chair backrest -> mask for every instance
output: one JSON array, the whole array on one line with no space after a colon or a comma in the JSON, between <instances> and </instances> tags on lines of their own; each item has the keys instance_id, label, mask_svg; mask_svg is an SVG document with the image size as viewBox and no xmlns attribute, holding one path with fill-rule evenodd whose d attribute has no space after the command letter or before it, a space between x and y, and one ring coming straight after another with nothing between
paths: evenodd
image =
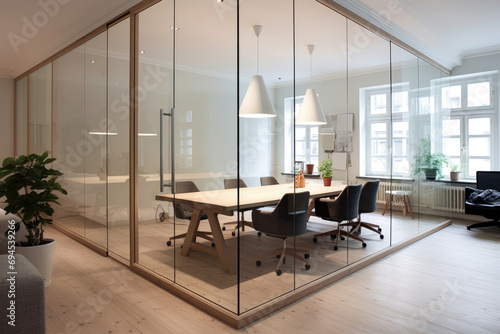
<instances>
[{"instance_id":1,"label":"chair backrest","mask_svg":"<svg viewBox=\"0 0 500 334\"><path fill-rule=\"evenodd\" d=\"M230 189L248 187L242 179L224 179L224 188L226 189Z\"/></svg>"},{"instance_id":2,"label":"chair backrest","mask_svg":"<svg viewBox=\"0 0 500 334\"><path fill-rule=\"evenodd\" d=\"M190 219L193 211L193 207L189 205L185 204L175 203L174 208L175 216L180 219ZM176 189L176 193L182 193L199 192L199 190L195 183L191 181L178 181L175 183Z\"/></svg>"},{"instance_id":3,"label":"chair backrest","mask_svg":"<svg viewBox=\"0 0 500 334\"><path fill-rule=\"evenodd\" d=\"M377 208L376 204L377 194L379 186L380 180L375 180L373 181L368 181L362 186L361 191L359 203L359 214L366 213L375 212Z\"/></svg>"},{"instance_id":4,"label":"chair backrest","mask_svg":"<svg viewBox=\"0 0 500 334\"><path fill-rule=\"evenodd\" d=\"M485 190L488 189L493 189L499 191L500 191L500 171L477 171L476 174L477 189Z\"/></svg>"},{"instance_id":5,"label":"chair backrest","mask_svg":"<svg viewBox=\"0 0 500 334\"><path fill-rule=\"evenodd\" d=\"M268 176L266 177L260 177L260 180L261 186L270 185L272 185L279 184L279 183L274 176Z\"/></svg>"},{"instance_id":6,"label":"chair backrest","mask_svg":"<svg viewBox=\"0 0 500 334\"><path fill-rule=\"evenodd\" d=\"M321 199L316 199L315 210L316 208L316 214L322 218L340 222L346 220L352 220L358 217L359 202L362 185L358 184L359 185L351 185L346 187L335 200ZM326 203L326 208L321 208L325 205ZM323 203L318 203L318 201Z\"/></svg>"},{"instance_id":7,"label":"chair backrest","mask_svg":"<svg viewBox=\"0 0 500 334\"><path fill-rule=\"evenodd\" d=\"M267 234L282 237L289 237L305 233L307 225L307 220L310 192L299 192L297 193L290 193L284 194L280 201L271 214L266 215L263 217L260 215L254 215L252 216L255 229Z\"/></svg>"}]
</instances>

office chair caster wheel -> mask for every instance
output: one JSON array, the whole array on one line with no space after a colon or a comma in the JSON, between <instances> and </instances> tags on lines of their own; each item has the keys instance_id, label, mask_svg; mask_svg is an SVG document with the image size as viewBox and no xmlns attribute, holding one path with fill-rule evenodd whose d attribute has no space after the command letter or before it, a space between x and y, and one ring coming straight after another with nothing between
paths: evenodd
<instances>
[{"instance_id":1,"label":"office chair caster wheel","mask_svg":"<svg viewBox=\"0 0 500 334\"><path fill-rule=\"evenodd\" d=\"M344 238L343 236L339 239L344 240L345 240L345 236Z\"/></svg>"},{"instance_id":2,"label":"office chair caster wheel","mask_svg":"<svg viewBox=\"0 0 500 334\"><path fill-rule=\"evenodd\" d=\"M214 247L215 247L215 243L212 242L211 246Z\"/></svg>"},{"instance_id":3,"label":"office chair caster wheel","mask_svg":"<svg viewBox=\"0 0 500 334\"><path fill-rule=\"evenodd\" d=\"M261 266L261 261L259 260L257 260L256 263L257 266Z\"/></svg>"},{"instance_id":4,"label":"office chair caster wheel","mask_svg":"<svg viewBox=\"0 0 500 334\"><path fill-rule=\"evenodd\" d=\"M279 254L275 256L277 257L275 258L279 258L278 259L282 256Z\"/></svg>"},{"instance_id":5,"label":"office chair caster wheel","mask_svg":"<svg viewBox=\"0 0 500 334\"><path fill-rule=\"evenodd\" d=\"M222 231L225 231L226 229L226 227L224 225L222 228Z\"/></svg>"},{"instance_id":6,"label":"office chair caster wheel","mask_svg":"<svg viewBox=\"0 0 500 334\"><path fill-rule=\"evenodd\" d=\"M304 258L307 259L309 259L310 255L309 257L309 254L305 253L307 254L304 254Z\"/></svg>"},{"instance_id":7,"label":"office chair caster wheel","mask_svg":"<svg viewBox=\"0 0 500 334\"><path fill-rule=\"evenodd\" d=\"M472 228L469 226L467 226L467 230L470 230Z\"/></svg>"},{"instance_id":8,"label":"office chair caster wheel","mask_svg":"<svg viewBox=\"0 0 500 334\"><path fill-rule=\"evenodd\" d=\"M257 233L259 237L262 235L262 232L258 231L260 232Z\"/></svg>"},{"instance_id":9,"label":"office chair caster wheel","mask_svg":"<svg viewBox=\"0 0 500 334\"><path fill-rule=\"evenodd\" d=\"M236 236L236 234L233 230L232 235L232 236Z\"/></svg>"},{"instance_id":10,"label":"office chair caster wheel","mask_svg":"<svg viewBox=\"0 0 500 334\"><path fill-rule=\"evenodd\" d=\"M362 245L363 248L366 248L367 244L366 246L366 243L363 242Z\"/></svg>"},{"instance_id":11,"label":"office chair caster wheel","mask_svg":"<svg viewBox=\"0 0 500 334\"><path fill-rule=\"evenodd\" d=\"M305 267L306 270L309 270L310 269L310 265L308 264L306 264Z\"/></svg>"},{"instance_id":12,"label":"office chair caster wheel","mask_svg":"<svg viewBox=\"0 0 500 334\"><path fill-rule=\"evenodd\" d=\"M383 230L379 227L378 230L380 232Z\"/></svg>"},{"instance_id":13,"label":"office chair caster wheel","mask_svg":"<svg viewBox=\"0 0 500 334\"><path fill-rule=\"evenodd\" d=\"M276 272L277 276L280 276L282 272L281 271L279 268Z\"/></svg>"},{"instance_id":14,"label":"office chair caster wheel","mask_svg":"<svg viewBox=\"0 0 500 334\"><path fill-rule=\"evenodd\" d=\"M168 246L171 246L171 241L170 240L166 242L167 247Z\"/></svg>"},{"instance_id":15,"label":"office chair caster wheel","mask_svg":"<svg viewBox=\"0 0 500 334\"><path fill-rule=\"evenodd\" d=\"M182 250L183 245L181 245L180 247Z\"/></svg>"},{"instance_id":16,"label":"office chair caster wheel","mask_svg":"<svg viewBox=\"0 0 500 334\"><path fill-rule=\"evenodd\" d=\"M313 242L316 243L317 243L318 239L315 237L314 239L313 237Z\"/></svg>"},{"instance_id":17,"label":"office chair caster wheel","mask_svg":"<svg viewBox=\"0 0 500 334\"><path fill-rule=\"evenodd\" d=\"M335 235L330 235L330 237L332 240L336 239L337 236Z\"/></svg>"},{"instance_id":18,"label":"office chair caster wheel","mask_svg":"<svg viewBox=\"0 0 500 334\"><path fill-rule=\"evenodd\" d=\"M384 239L384 235L380 234L380 239Z\"/></svg>"},{"instance_id":19,"label":"office chair caster wheel","mask_svg":"<svg viewBox=\"0 0 500 334\"><path fill-rule=\"evenodd\" d=\"M333 248L335 251L338 250L338 246L334 246Z\"/></svg>"}]
</instances>

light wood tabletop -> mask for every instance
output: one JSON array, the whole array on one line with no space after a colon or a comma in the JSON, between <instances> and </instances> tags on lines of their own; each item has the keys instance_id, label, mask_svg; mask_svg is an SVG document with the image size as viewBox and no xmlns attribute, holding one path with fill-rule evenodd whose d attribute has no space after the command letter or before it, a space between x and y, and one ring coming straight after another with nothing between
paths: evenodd
<instances>
[{"instance_id":1,"label":"light wood tabletop","mask_svg":"<svg viewBox=\"0 0 500 334\"><path fill-rule=\"evenodd\" d=\"M277 204L284 194L288 193L309 191L312 200L309 209L309 216L314 206L314 199L321 197L329 197L338 195L345 187L345 185L337 184L327 187L317 183L307 183L305 188L294 188L293 184L285 184L271 185L256 187L248 187L236 189L226 189L210 191L174 194L164 194L155 196L157 200L188 204L193 206L194 210L190 222L185 240L181 251L181 255L188 256L191 249L199 250L213 255L219 257L224 271L228 273L234 273L228 262L228 253L223 236L222 231L217 215L220 214L230 216L237 210L257 208L265 206ZM215 247L210 247L200 243L196 242L196 238L202 213L207 215L214 241Z\"/></svg>"}]
</instances>

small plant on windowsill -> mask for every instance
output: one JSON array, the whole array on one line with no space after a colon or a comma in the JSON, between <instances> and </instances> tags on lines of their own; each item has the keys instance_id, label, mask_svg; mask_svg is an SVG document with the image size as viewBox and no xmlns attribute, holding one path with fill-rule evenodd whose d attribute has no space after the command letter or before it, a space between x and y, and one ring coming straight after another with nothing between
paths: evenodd
<instances>
[{"instance_id":1,"label":"small plant on windowsill","mask_svg":"<svg viewBox=\"0 0 500 334\"><path fill-rule=\"evenodd\" d=\"M450 180L453 181L458 181L459 179L459 175L465 168L465 166L461 164L453 163L452 163L449 165L450 169Z\"/></svg>"},{"instance_id":2,"label":"small plant on windowsill","mask_svg":"<svg viewBox=\"0 0 500 334\"><path fill-rule=\"evenodd\" d=\"M333 174L332 164L332 160L328 159L327 160L323 160L319 165L318 167L318 171L321 175L323 177L323 181L325 186L329 186L331 185L331 181Z\"/></svg>"}]
</instances>

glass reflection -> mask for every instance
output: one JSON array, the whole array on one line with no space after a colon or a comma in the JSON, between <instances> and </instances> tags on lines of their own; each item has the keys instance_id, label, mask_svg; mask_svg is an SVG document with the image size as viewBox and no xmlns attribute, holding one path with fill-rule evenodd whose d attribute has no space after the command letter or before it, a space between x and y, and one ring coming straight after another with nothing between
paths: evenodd
<instances>
[{"instance_id":1,"label":"glass reflection","mask_svg":"<svg viewBox=\"0 0 500 334\"><path fill-rule=\"evenodd\" d=\"M140 97L138 101L138 133L136 139L138 143L138 217L139 263L165 277L174 280L175 248L172 246L182 242L182 239L168 239L174 236L186 232L187 221L185 220L174 228L174 218L175 212L170 202L160 202L155 200L155 195L159 192L160 174L160 130L159 121L161 108L166 112L170 112L173 101L173 32L171 28L173 24L173 1L163 1L138 14L139 29L138 68L138 77ZM164 115L164 134L163 153L164 183L171 183L170 163L170 120ZM184 142L186 137L192 137L191 129L181 130L181 141L183 148L193 143ZM164 193L170 193L172 188L164 187ZM158 35L159 30L167 33ZM171 246L166 246L167 240Z\"/></svg>"},{"instance_id":2,"label":"glass reflection","mask_svg":"<svg viewBox=\"0 0 500 334\"><path fill-rule=\"evenodd\" d=\"M390 45L388 41L349 20L347 24L348 38L347 42L348 86L348 98L349 112L354 114L355 125L350 135L353 139L352 151L350 155L353 167L349 172L349 180L351 184L361 183L377 190L375 196L370 194L369 188L362 189L360 206L363 210L360 216L362 222L369 224L374 224L374 231L364 227L352 229L353 234L362 239L366 247L357 240L349 240L348 257L349 265L389 246L391 241L391 214L383 214L374 208L381 209L385 203L385 193L391 189L390 179L394 171L391 156L391 142L396 134L399 138L394 140L398 143L399 156L396 161L399 169L405 169L405 159L404 154L407 150L404 144L407 136L407 125L401 123L392 128L391 117L391 106L396 105L401 114L407 110L407 95L400 91L391 100L390 71ZM354 179L358 175L366 176L366 179ZM367 183L379 180L377 189L376 183Z\"/></svg>"},{"instance_id":3,"label":"glass reflection","mask_svg":"<svg viewBox=\"0 0 500 334\"><path fill-rule=\"evenodd\" d=\"M108 223L108 250L113 253L125 259L130 259L130 190L129 167L129 84L130 54L130 19L128 18L108 28L108 45L107 54L108 65L107 69L108 83L108 94L107 98L108 104L106 121L104 125L107 132L107 171L108 209L107 213Z\"/></svg>"}]
</instances>

